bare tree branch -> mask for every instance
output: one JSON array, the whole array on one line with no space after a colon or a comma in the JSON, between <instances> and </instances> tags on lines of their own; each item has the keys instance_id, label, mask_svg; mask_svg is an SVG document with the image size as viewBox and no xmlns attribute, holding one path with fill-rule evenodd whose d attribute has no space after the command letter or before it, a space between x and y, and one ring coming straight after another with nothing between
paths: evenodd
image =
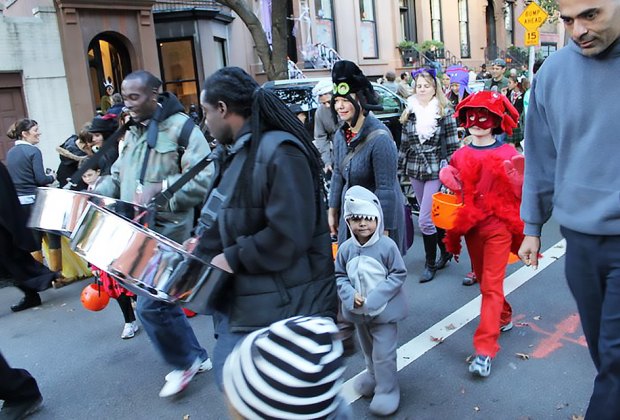
<instances>
[{"instance_id":1,"label":"bare tree branch","mask_svg":"<svg viewBox=\"0 0 620 420\"><path fill-rule=\"evenodd\" d=\"M254 42L257 54L263 65L266 74L269 80L288 78L286 50L287 46L286 37L286 0L273 0L272 5L272 46L270 46L266 35L259 19L254 12L251 1L241 0L215 0L219 3L232 9L241 19L249 30Z\"/></svg>"}]
</instances>

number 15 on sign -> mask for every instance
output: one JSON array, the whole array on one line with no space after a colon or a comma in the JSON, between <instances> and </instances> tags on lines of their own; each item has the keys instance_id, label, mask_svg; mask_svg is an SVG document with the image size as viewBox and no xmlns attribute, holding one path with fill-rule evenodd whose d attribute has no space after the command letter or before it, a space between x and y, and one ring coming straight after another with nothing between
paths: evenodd
<instances>
[{"instance_id":1,"label":"number 15 on sign","mask_svg":"<svg viewBox=\"0 0 620 420\"><path fill-rule=\"evenodd\" d=\"M539 33L538 29L533 31L527 31L525 34L525 38L524 42L525 46L537 46L539 43Z\"/></svg>"}]
</instances>

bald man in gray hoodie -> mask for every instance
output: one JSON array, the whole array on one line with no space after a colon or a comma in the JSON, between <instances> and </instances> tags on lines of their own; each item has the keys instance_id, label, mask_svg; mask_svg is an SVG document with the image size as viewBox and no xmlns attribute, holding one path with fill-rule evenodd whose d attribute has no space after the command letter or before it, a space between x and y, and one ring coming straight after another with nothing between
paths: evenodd
<instances>
[{"instance_id":1,"label":"bald man in gray hoodie","mask_svg":"<svg viewBox=\"0 0 620 420\"><path fill-rule=\"evenodd\" d=\"M525 236L519 255L525 264L537 267L542 226L553 215L560 225L567 244L565 261L567 282L576 301L591 356L598 372L586 419L620 419L620 179L617 168L620 157L620 83L616 82L620 65L620 0L559 0L560 15L572 39L567 46L549 56L534 79L526 121L527 150L521 212ZM575 83L577 75L586 75L587 81Z\"/></svg>"}]
</instances>

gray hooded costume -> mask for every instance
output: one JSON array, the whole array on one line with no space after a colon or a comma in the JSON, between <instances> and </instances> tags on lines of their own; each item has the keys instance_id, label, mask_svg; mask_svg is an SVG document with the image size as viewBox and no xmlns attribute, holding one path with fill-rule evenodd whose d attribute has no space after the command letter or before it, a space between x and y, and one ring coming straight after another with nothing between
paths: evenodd
<instances>
[{"instance_id":1,"label":"gray hooded costume","mask_svg":"<svg viewBox=\"0 0 620 420\"><path fill-rule=\"evenodd\" d=\"M378 199L371 191L359 186L353 186L345 192L344 205L344 217L350 230L349 218L353 216L377 217L377 228L369 240L362 246L351 231L351 237L340 246L335 264L338 293L342 303L342 314L345 319L355 323L360 344L364 352L367 369L355 382L355 390L365 396L375 395L370 405L370 411L377 415L390 415L398 408L400 396L396 365L397 323L408 315L408 305L402 286L407 276L405 264L397 245L392 239L384 235L383 213ZM354 298L357 292L365 299L363 306L354 308Z\"/></svg>"}]
</instances>

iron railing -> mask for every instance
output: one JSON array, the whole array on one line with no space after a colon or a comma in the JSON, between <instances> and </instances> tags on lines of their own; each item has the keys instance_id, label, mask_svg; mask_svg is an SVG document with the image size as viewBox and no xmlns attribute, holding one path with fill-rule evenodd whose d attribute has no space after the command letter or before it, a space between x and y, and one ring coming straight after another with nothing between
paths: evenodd
<instances>
[{"instance_id":1,"label":"iron railing","mask_svg":"<svg viewBox=\"0 0 620 420\"><path fill-rule=\"evenodd\" d=\"M157 0L153 7L153 12L168 12L172 11L195 10L215 10L220 11L225 7L213 0L183 0L179 1L171 0Z\"/></svg>"}]
</instances>

